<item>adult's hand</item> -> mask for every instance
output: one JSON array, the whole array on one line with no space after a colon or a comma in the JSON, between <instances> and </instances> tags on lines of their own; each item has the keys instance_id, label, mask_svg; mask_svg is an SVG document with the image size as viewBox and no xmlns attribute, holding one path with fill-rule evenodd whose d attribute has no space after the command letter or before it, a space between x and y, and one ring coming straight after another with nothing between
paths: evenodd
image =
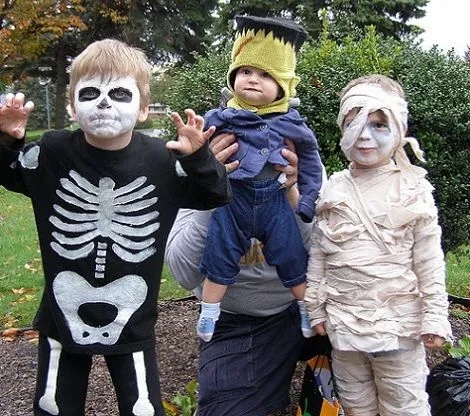
<instances>
[{"instance_id":1,"label":"adult's hand","mask_svg":"<svg viewBox=\"0 0 470 416\"><path fill-rule=\"evenodd\" d=\"M274 168L278 171L286 175L286 180L282 187L286 189L286 195L293 210L297 209L298 201L300 195L298 189L295 185L298 179L298 159L294 143L290 139L286 139L286 143L288 148L281 151L282 154L288 162L287 166L278 165L274 165Z\"/></svg>"},{"instance_id":2,"label":"adult's hand","mask_svg":"<svg viewBox=\"0 0 470 416\"><path fill-rule=\"evenodd\" d=\"M231 172L238 168L239 164L238 160L233 161L229 163L225 163L229 158L235 154L238 149L238 144L236 140L236 136L232 133L221 133L212 140L209 145L217 160L225 165L227 173Z\"/></svg>"},{"instance_id":3,"label":"adult's hand","mask_svg":"<svg viewBox=\"0 0 470 416\"><path fill-rule=\"evenodd\" d=\"M274 168L278 171L286 175L286 181L283 185L284 188L288 189L292 187L297 181L298 177L298 159L294 143L290 139L286 139L286 144L288 148L281 151L282 155L288 162L287 166L278 165L274 165Z\"/></svg>"}]
</instances>

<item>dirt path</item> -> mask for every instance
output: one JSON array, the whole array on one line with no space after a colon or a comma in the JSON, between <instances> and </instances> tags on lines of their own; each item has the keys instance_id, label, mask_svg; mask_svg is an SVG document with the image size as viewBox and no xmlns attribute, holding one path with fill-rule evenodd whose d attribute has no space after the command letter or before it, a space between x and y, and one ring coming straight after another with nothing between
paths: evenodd
<instances>
[{"instance_id":1,"label":"dirt path","mask_svg":"<svg viewBox=\"0 0 470 416\"><path fill-rule=\"evenodd\" d=\"M188 382L196 378L198 350L198 342L194 332L194 326L199 305L193 299L184 301L162 302L158 305L160 313L156 330L158 339L157 352L162 388L163 399L170 400L178 393L185 394L185 387ZM23 337L10 343L0 338L0 412L2 416L27 416L32 415L31 407L34 394L36 369L37 365L36 356L37 346ZM113 388L103 359L97 356L93 364L87 401L87 416L118 416ZM291 389L292 406L278 416L293 416L301 384L301 379L303 364L299 363L298 370ZM454 334L457 339L470 332L470 323L468 319L462 319L452 318ZM434 353L428 356L428 363L431 367L444 358L443 353Z\"/></svg>"}]
</instances>

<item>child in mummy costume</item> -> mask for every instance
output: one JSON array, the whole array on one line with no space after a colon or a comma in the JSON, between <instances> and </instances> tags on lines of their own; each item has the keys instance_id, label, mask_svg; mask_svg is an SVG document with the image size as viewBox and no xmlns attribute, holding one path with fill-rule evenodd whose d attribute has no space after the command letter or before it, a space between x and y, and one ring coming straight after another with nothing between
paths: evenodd
<instances>
[{"instance_id":1,"label":"child in mummy costume","mask_svg":"<svg viewBox=\"0 0 470 416\"><path fill-rule=\"evenodd\" d=\"M403 90L397 82L380 75L370 75L353 81L347 85L341 96L338 124L342 132L341 147L350 162L349 169L333 174L320 195L311 242L306 299L311 325L319 335L328 335L333 347L332 364L340 400L346 415L377 416L429 416L430 412L425 388L428 371L423 347L437 348L451 338L445 282L445 265L440 243L441 232L431 184L425 179L426 171L410 163L403 146L408 142L417 158L423 160L422 153L416 140L406 136L408 112Z\"/></svg>"},{"instance_id":2,"label":"child in mummy costume","mask_svg":"<svg viewBox=\"0 0 470 416\"><path fill-rule=\"evenodd\" d=\"M136 122L146 120L149 106L151 67L143 52L118 41L108 39L92 43L73 61L70 82L71 109L80 126L79 130L47 132L39 142L25 144L24 131L33 103L25 103L23 94L8 94L0 106L0 184L10 190L22 193L31 198L36 219L45 274L45 290L34 324L40 333L37 382L34 415L84 415L89 372L94 354L104 354L116 392L120 415L164 416L156 361L154 329L157 316L157 301L166 240L180 206L204 210L228 203L230 191L224 165L216 161L206 142L214 130L203 133L203 119L187 109L188 122L184 123L178 114L173 114L179 140L166 143L133 130Z\"/></svg>"}]
</instances>

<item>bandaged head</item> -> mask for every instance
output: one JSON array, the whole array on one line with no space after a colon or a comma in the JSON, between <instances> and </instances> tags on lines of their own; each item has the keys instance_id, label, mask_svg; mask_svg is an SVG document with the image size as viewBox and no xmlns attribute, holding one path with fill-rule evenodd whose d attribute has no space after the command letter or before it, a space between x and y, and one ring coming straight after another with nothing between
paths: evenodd
<instances>
[{"instance_id":1,"label":"bandaged head","mask_svg":"<svg viewBox=\"0 0 470 416\"><path fill-rule=\"evenodd\" d=\"M341 99L339 112L337 122L343 134L340 144L345 155L350 160L351 149L359 138L363 130L366 125L369 114L381 110L387 119L392 135L394 142L394 154L395 160L398 166L405 169L412 170L411 164L405 152L404 147L406 143L410 144L414 153L419 160L424 161L423 154L416 139L411 137L406 137L408 112L406 100L393 91L384 89L379 83L361 83L352 87L345 93ZM351 122L346 126L344 122L347 115L354 109L358 109L358 113Z\"/></svg>"}]
</instances>

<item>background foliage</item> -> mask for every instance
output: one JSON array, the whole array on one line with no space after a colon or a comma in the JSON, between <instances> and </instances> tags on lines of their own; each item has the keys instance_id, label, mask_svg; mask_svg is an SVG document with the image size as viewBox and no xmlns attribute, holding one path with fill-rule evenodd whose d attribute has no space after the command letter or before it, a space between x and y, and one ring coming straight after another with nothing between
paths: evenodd
<instances>
[{"instance_id":1,"label":"background foliage","mask_svg":"<svg viewBox=\"0 0 470 416\"><path fill-rule=\"evenodd\" d=\"M425 15L425 8L430 0L413 0L409 1L397 0L306 0L278 0L274 2L270 0L231 0L218 3L218 19L214 22L213 37L224 39L232 28L231 21L236 14L249 14L261 16L269 16L286 17L298 21L307 31L312 39L316 39L321 32L322 27L321 10L327 10L326 17L329 23L330 33L333 38L339 40L349 34L353 34L370 25L374 25L379 33L397 39L403 39L421 33L422 29L410 22L414 19L419 19Z\"/></svg>"},{"instance_id":2,"label":"background foliage","mask_svg":"<svg viewBox=\"0 0 470 416\"><path fill-rule=\"evenodd\" d=\"M102 1L82 0L7 0L0 3L0 79L17 82L16 89L23 88L22 82L26 77L49 77L55 85L55 129L66 127L66 88L68 81L67 69L71 60L91 42L108 37L119 39L143 49L154 64L161 65L167 62L186 63L193 62L194 52L202 54L209 50L217 49L230 42L233 34L232 16L243 13L286 17L297 20L308 30L311 37L316 38L320 32L319 9L327 9L328 20L336 38L340 39L370 24L374 24L379 32L399 39L419 33L420 29L410 22L425 15L425 7L429 0L313 0L280 0L275 2L266 0L207 0L203 2L194 0L165 0L159 1L137 0Z\"/></svg>"},{"instance_id":3,"label":"background foliage","mask_svg":"<svg viewBox=\"0 0 470 416\"><path fill-rule=\"evenodd\" d=\"M424 51L416 44L410 41L405 42L377 35L373 27L369 27L361 36L348 36L340 43L330 39L325 28L320 39L305 45L299 57L297 72L302 79L298 87L298 95L301 99L299 110L317 135L323 160L329 174L348 166L339 146L340 133L336 123L340 91L352 79L369 73L381 73L397 80L404 86L410 109L409 135L417 137L427 156L428 163L424 166L428 171L430 180L436 188L435 197L440 210L440 220L443 227L443 245L446 251L469 242L470 230L469 202L470 196L470 176L468 166L470 159L469 141L470 131L470 91L467 87L470 83L470 69L463 60L452 53L444 54L438 50ZM201 115L218 104L221 89L225 84L225 76L228 65L228 54L213 53L206 56L197 56L195 64L175 71L167 95L167 102L173 110L180 111L189 106Z\"/></svg>"},{"instance_id":4,"label":"background foliage","mask_svg":"<svg viewBox=\"0 0 470 416\"><path fill-rule=\"evenodd\" d=\"M45 98L46 92L46 86L41 84L38 78L27 78L21 88L15 90L24 92L28 99L34 102L35 106L28 119L28 133L32 130L47 127L47 111ZM49 106L51 126L53 125L53 121L55 117L55 106L51 104L55 101L55 84L49 84L48 87L49 101L50 105Z\"/></svg>"},{"instance_id":5,"label":"background foliage","mask_svg":"<svg viewBox=\"0 0 470 416\"><path fill-rule=\"evenodd\" d=\"M309 32L311 43L305 46L299 58L298 72L302 79L298 92L302 100L300 109L318 136L325 164L330 173L345 167L345 161L338 146L339 132L335 124L339 93L349 80L368 73L380 73L391 76L403 84L410 104L410 134L418 138L427 154L429 175L436 188L436 199L440 207L445 249L451 249L469 240L469 176L467 166L469 159L468 141L470 116L468 63L451 53L444 54L437 50L423 51L412 39L421 30L412 23L414 19L423 17L429 0L317 0L282 0L275 2L264 0L232 0L221 2L214 0L204 2L171 0L158 2L138 1L95 2L88 0L26 0L2 2L0 6L1 81L16 81L15 90L20 89L37 104L29 127L45 127L44 89L31 78L51 78L51 115L55 117L54 128L63 128L67 119L65 108L66 100L67 70L70 60L92 41L106 37L118 38L143 49L154 63L173 62L172 69L160 74L152 86L153 97L179 111L190 105L200 114L218 104L221 89L225 83L225 72L228 65L228 50L233 34L232 17L241 13L289 17L303 24ZM372 23L376 29L363 29ZM322 27L321 21L330 28Z\"/></svg>"}]
</instances>

